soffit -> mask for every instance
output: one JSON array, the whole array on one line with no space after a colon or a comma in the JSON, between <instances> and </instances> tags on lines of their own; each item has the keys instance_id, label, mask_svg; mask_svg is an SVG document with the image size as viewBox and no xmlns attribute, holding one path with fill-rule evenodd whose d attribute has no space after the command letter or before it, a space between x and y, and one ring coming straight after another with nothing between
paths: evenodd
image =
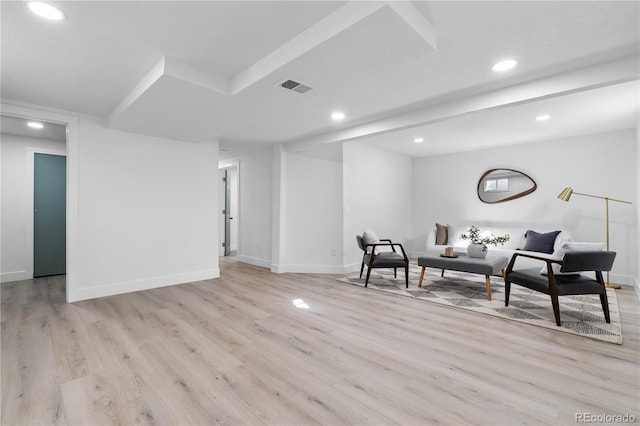
<instances>
[{"instance_id":1,"label":"soffit","mask_svg":"<svg viewBox=\"0 0 640 426\"><path fill-rule=\"evenodd\" d=\"M498 108L475 112L425 125L358 139L358 142L412 157L417 157L483 149L500 146L607 132L622 129L630 129L637 126L640 115L640 85L638 80L537 101L515 105L505 108ZM547 121L536 121L536 116L546 114L552 117ZM425 140L419 144L415 143L414 139L419 137Z\"/></svg>"}]
</instances>

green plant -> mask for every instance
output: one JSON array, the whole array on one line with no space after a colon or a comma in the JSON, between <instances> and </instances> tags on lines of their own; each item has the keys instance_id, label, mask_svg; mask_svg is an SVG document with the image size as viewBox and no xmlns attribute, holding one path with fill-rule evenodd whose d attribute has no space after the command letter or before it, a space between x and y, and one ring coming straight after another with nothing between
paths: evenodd
<instances>
[{"instance_id":1,"label":"green plant","mask_svg":"<svg viewBox=\"0 0 640 426\"><path fill-rule=\"evenodd\" d=\"M486 249L487 244L491 244L495 246L499 245L504 245L505 242L509 241L510 237L508 234L501 236L496 236L492 234L486 235L481 235L479 228L475 226L470 226L466 232L459 237L464 240L469 240L473 244L479 244L483 246L483 249L487 250Z\"/></svg>"}]
</instances>

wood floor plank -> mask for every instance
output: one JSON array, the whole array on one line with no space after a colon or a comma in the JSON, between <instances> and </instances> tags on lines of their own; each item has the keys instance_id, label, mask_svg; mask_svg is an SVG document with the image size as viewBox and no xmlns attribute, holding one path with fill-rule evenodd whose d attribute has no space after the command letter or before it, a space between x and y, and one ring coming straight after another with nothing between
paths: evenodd
<instances>
[{"instance_id":1,"label":"wood floor plank","mask_svg":"<svg viewBox=\"0 0 640 426\"><path fill-rule=\"evenodd\" d=\"M178 316L175 316L170 310L163 310L158 312L144 315L152 324L157 324L158 335L164 337L166 345L174 347L180 348L184 354L192 354L205 360L211 364L217 371L226 371L235 367L242 365L241 361L231 353L218 345L204 333L186 321L181 320Z\"/></svg>"},{"instance_id":2,"label":"wood floor plank","mask_svg":"<svg viewBox=\"0 0 640 426\"><path fill-rule=\"evenodd\" d=\"M80 319L74 306L69 304L55 304L47 314L47 318L51 335L58 378L62 383L98 372L102 370L99 354L95 351L87 324Z\"/></svg>"},{"instance_id":3,"label":"wood floor plank","mask_svg":"<svg viewBox=\"0 0 640 426\"><path fill-rule=\"evenodd\" d=\"M222 394L217 393L214 381L210 380L211 372L205 367L196 368L192 366L193 362L185 358L185 350L181 347L168 347L161 338L153 338L145 341L141 348L142 353L155 370L163 373L157 378L162 384L161 389L167 389L160 397L167 407L171 407L171 411L179 413L178 423L199 424L249 424L256 423L257 419L252 412L240 409L237 405L229 403L229 398Z\"/></svg>"},{"instance_id":4,"label":"wood floor plank","mask_svg":"<svg viewBox=\"0 0 640 426\"><path fill-rule=\"evenodd\" d=\"M122 389L118 384L118 377L109 377L99 374L93 374L61 384L62 392L65 405L67 424L74 425L106 424L121 425L133 424L134 420L132 417L133 411L128 409L129 405L126 401Z\"/></svg>"},{"instance_id":5,"label":"wood floor plank","mask_svg":"<svg viewBox=\"0 0 640 426\"><path fill-rule=\"evenodd\" d=\"M640 416L637 405L640 400L640 308L633 288L617 290L625 344L617 345L410 298L396 296L338 282L337 276L314 274L278 274L228 258L221 258L221 278L70 304L64 303L64 276L31 280L0 286L2 315L1 403L0 424L250 424L255 425L390 424L575 424L576 413ZM292 302L303 299L306 309Z\"/></svg>"},{"instance_id":6,"label":"wood floor plank","mask_svg":"<svg viewBox=\"0 0 640 426\"><path fill-rule=\"evenodd\" d=\"M266 424L275 425L289 425L293 424L308 425L318 425L323 424L310 414L306 408L306 404L300 404L297 395L284 383L276 378L269 369L262 369L260 362L251 362L247 358L248 364L221 374L219 379L230 388L224 391L232 392L240 399L246 402L247 407Z\"/></svg>"},{"instance_id":7,"label":"wood floor plank","mask_svg":"<svg viewBox=\"0 0 640 426\"><path fill-rule=\"evenodd\" d=\"M2 407L2 414L0 424L66 424L63 401L60 392L59 381L56 375L56 362L50 336L46 314L39 317L35 317L25 321L21 320L7 320L2 323L2 356L1 365L2 379L1 383Z\"/></svg>"}]
</instances>

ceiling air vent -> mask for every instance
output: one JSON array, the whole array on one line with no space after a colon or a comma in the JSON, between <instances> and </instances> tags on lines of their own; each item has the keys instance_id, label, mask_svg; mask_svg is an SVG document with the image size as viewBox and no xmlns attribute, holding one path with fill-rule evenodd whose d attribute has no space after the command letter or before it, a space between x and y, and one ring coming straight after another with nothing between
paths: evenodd
<instances>
[{"instance_id":1,"label":"ceiling air vent","mask_svg":"<svg viewBox=\"0 0 640 426\"><path fill-rule=\"evenodd\" d=\"M279 85L277 86L303 94L313 89L312 88L312 87L306 85L295 81L290 79L287 79L277 84Z\"/></svg>"}]
</instances>

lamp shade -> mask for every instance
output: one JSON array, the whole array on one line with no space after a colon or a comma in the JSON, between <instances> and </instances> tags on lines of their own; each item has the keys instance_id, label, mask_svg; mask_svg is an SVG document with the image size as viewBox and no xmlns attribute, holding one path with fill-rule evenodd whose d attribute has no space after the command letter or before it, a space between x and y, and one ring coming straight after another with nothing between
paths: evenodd
<instances>
[{"instance_id":1,"label":"lamp shade","mask_svg":"<svg viewBox=\"0 0 640 426\"><path fill-rule=\"evenodd\" d=\"M566 187L558 196L557 198L564 201L569 201L571 196L573 193L573 189L569 187Z\"/></svg>"}]
</instances>

